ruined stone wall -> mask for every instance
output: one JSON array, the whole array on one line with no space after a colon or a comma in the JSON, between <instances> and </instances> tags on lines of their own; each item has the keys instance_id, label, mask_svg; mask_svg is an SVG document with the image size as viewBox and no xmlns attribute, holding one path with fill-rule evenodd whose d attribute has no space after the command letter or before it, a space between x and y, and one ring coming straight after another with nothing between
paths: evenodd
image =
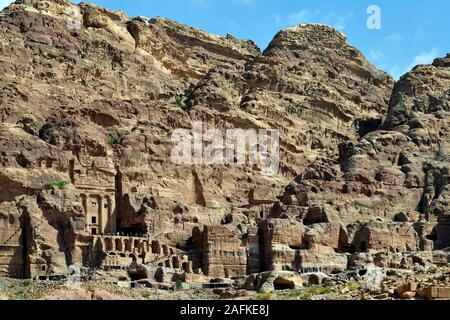
<instances>
[{"instance_id":1,"label":"ruined stone wall","mask_svg":"<svg viewBox=\"0 0 450 320\"><path fill-rule=\"evenodd\" d=\"M204 274L213 277L223 277L230 278L241 277L246 274L247 262L246 248L241 246L241 241L225 226L208 226L204 228L202 244L203 248L202 254L203 254L202 267Z\"/></svg>"},{"instance_id":2,"label":"ruined stone wall","mask_svg":"<svg viewBox=\"0 0 450 320\"><path fill-rule=\"evenodd\" d=\"M294 220L284 219L268 219L262 221L260 224L259 229L261 240L261 259L263 259L263 265L265 270L274 270L280 268L276 266L287 265L291 266L294 260L296 249L300 249L304 247L303 238L303 234L305 229L302 223ZM292 254L283 254L278 251L281 246L285 252L292 251Z\"/></svg>"},{"instance_id":3,"label":"ruined stone wall","mask_svg":"<svg viewBox=\"0 0 450 320\"><path fill-rule=\"evenodd\" d=\"M23 238L25 236L22 224L19 217L12 215L7 216L0 216L0 276L7 276L17 278L25 276L25 271L26 265Z\"/></svg>"}]
</instances>

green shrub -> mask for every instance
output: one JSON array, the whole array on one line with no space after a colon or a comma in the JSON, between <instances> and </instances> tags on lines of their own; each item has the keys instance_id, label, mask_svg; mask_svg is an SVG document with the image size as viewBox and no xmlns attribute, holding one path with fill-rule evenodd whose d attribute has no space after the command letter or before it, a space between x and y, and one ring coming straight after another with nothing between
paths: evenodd
<instances>
[{"instance_id":1,"label":"green shrub","mask_svg":"<svg viewBox=\"0 0 450 320\"><path fill-rule=\"evenodd\" d=\"M414 102L413 111L423 111L423 106L421 102L419 100L415 99L414 98Z\"/></svg>"},{"instance_id":2,"label":"green shrub","mask_svg":"<svg viewBox=\"0 0 450 320\"><path fill-rule=\"evenodd\" d=\"M329 287L314 286L312 287L308 287L304 289L296 290L292 291L288 293L287 294L286 298L290 299L311 300L313 296L318 296L331 293L333 288Z\"/></svg>"},{"instance_id":3,"label":"green shrub","mask_svg":"<svg viewBox=\"0 0 450 320\"><path fill-rule=\"evenodd\" d=\"M416 212L423 213L424 207L423 209L423 204L421 201L416 208L415 212L416 210Z\"/></svg>"},{"instance_id":4,"label":"green shrub","mask_svg":"<svg viewBox=\"0 0 450 320\"><path fill-rule=\"evenodd\" d=\"M183 284L181 280L179 278L177 281L176 279L175 286L175 290L180 291L178 290L183 290Z\"/></svg>"},{"instance_id":5,"label":"green shrub","mask_svg":"<svg viewBox=\"0 0 450 320\"><path fill-rule=\"evenodd\" d=\"M61 190L62 190L66 189L69 183L67 181L59 180L61 181L57 181L47 184L46 187L47 189L51 188L56 187Z\"/></svg>"},{"instance_id":6,"label":"green shrub","mask_svg":"<svg viewBox=\"0 0 450 320\"><path fill-rule=\"evenodd\" d=\"M120 137L116 134L111 134L110 136L109 134L108 140L108 144L112 145L117 144L121 143L120 142Z\"/></svg>"},{"instance_id":7,"label":"green shrub","mask_svg":"<svg viewBox=\"0 0 450 320\"><path fill-rule=\"evenodd\" d=\"M265 301L272 300L273 296L272 293L264 293L259 295L258 294L257 300Z\"/></svg>"},{"instance_id":8,"label":"green shrub","mask_svg":"<svg viewBox=\"0 0 450 320\"><path fill-rule=\"evenodd\" d=\"M354 281L349 281L348 283L348 287L350 291L354 291L358 289L358 284Z\"/></svg>"},{"instance_id":9,"label":"green shrub","mask_svg":"<svg viewBox=\"0 0 450 320\"><path fill-rule=\"evenodd\" d=\"M435 156L435 161L441 161L445 160L448 156L442 146L441 144L439 147L439 149Z\"/></svg>"},{"instance_id":10,"label":"green shrub","mask_svg":"<svg viewBox=\"0 0 450 320\"><path fill-rule=\"evenodd\" d=\"M177 98L175 101L175 102L179 108L183 110L183 111L187 111L189 110L189 106L186 104L183 98Z\"/></svg>"}]
</instances>

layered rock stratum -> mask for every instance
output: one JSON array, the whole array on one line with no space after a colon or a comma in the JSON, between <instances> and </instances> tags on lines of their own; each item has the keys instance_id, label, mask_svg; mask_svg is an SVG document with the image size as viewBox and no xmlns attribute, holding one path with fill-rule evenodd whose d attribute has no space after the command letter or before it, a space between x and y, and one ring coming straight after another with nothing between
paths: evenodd
<instances>
[{"instance_id":1,"label":"layered rock stratum","mask_svg":"<svg viewBox=\"0 0 450 320\"><path fill-rule=\"evenodd\" d=\"M0 19L0 275L20 278L62 276L75 266L106 269L128 267L131 279L154 278L165 284L180 276L187 282L206 281L211 278L237 278L268 271L319 270L330 273L370 266L407 268L415 264L447 264L449 257L444 249L450 247L449 188L450 55L431 64L416 67L397 82L375 67L335 29L324 25L300 25L280 31L262 53L254 42L213 35L163 18L128 17L123 12L111 11L85 2L75 6L64 0L21 0L2 10ZM280 169L272 176L262 175L259 165L179 165L171 162L172 132L181 128L190 130L198 120L206 127L225 129L278 129L280 133Z\"/></svg>"}]
</instances>

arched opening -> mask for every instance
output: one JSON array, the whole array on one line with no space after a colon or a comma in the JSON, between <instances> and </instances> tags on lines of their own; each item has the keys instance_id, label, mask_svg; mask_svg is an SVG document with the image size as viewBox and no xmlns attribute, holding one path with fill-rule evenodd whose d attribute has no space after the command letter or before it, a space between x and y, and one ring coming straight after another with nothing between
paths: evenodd
<instances>
[{"instance_id":1,"label":"arched opening","mask_svg":"<svg viewBox=\"0 0 450 320\"><path fill-rule=\"evenodd\" d=\"M129 239L125 239L125 251L132 251L131 242L131 240Z\"/></svg>"},{"instance_id":2,"label":"arched opening","mask_svg":"<svg viewBox=\"0 0 450 320\"><path fill-rule=\"evenodd\" d=\"M172 264L173 268L180 268L180 262L178 257L176 256L175 255L172 259Z\"/></svg>"},{"instance_id":3,"label":"arched opening","mask_svg":"<svg viewBox=\"0 0 450 320\"><path fill-rule=\"evenodd\" d=\"M111 251L113 250L112 239L110 238L105 238L105 251Z\"/></svg>"},{"instance_id":4,"label":"arched opening","mask_svg":"<svg viewBox=\"0 0 450 320\"><path fill-rule=\"evenodd\" d=\"M168 249L167 245L164 245L162 246L163 250L163 254L168 255Z\"/></svg>"},{"instance_id":5,"label":"arched opening","mask_svg":"<svg viewBox=\"0 0 450 320\"><path fill-rule=\"evenodd\" d=\"M161 249L160 245L158 241L152 241L152 253L155 254L161 254Z\"/></svg>"},{"instance_id":6,"label":"arched opening","mask_svg":"<svg viewBox=\"0 0 450 320\"><path fill-rule=\"evenodd\" d=\"M140 248L140 241L137 239L135 239L134 242L134 248L137 250L141 249Z\"/></svg>"},{"instance_id":7,"label":"arched opening","mask_svg":"<svg viewBox=\"0 0 450 320\"><path fill-rule=\"evenodd\" d=\"M137 262L137 258L134 254L130 254L129 256L132 260L132 262Z\"/></svg>"},{"instance_id":8,"label":"arched opening","mask_svg":"<svg viewBox=\"0 0 450 320\"><path fill-rule=\"evenodd\" d=\"M308 278L308 284L311 285L318 285L322 284L320 282L320 277L316 274L311 274Z\"/></svg>"},{"instance_id":9,"label":"arched opening","mask_svg":"<svg viewBox=\"0 0 450 320\"><path fill-rule=\"evenodd\" d=\"M182 262L182 268L187 274L190 270L189 269L189 264L188 262L184 262L183 264Z\"/></svg>"},{"instance_id":10,"label":"arched opening","mask_svg":"<svg viewBox=\"0 0 450 320\"><path fill-rule=\"evenodd\" d=\"M115 239L115 250L117 251L121 251L123 250L122 245L122 241L119 239Z\"/></svg>"},{"instance_id":11,"label":"arched opening","mask_svg":"<svg viewBox=\"0 0 450 320\"><path fill-rule=\"evenodd\" d=\"M281 278L277 278L273 283L275 291L276 290L291 290L295 289L295 285L293 281L291 281Z\"/></svg>"},{"instance_id":12,"label":"arched opening","mask_svg":"<svg viewBox=\"0 0 450 320\"><path fill-rule=\"evenodd\" d=\"M166 260L165 263L165 267L170 268L171 267L171 263L170 260Z\"/></svg>"}]
</instances>

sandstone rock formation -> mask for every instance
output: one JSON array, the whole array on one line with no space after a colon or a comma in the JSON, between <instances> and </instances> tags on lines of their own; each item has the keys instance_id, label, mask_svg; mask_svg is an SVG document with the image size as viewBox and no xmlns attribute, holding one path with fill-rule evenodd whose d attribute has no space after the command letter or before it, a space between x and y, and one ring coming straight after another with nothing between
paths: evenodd
<instances>
[{"instance_id":1,"label":"sandstone rock formation","mask_svg":"<svg viewBox=\"0 0 450 320\"><path fill-rule=\"evenodd\" d=\"M115 268L129 267L139 277L139 265L173 269L175 273L235 279L259 272L312 270L332 273L367 265L393 263L388 256L450 247L449 186L450 56L413 70L397 82L368 62L358 50L348 45L344 34L324 25L299 25L279 32L263 53L252 41L216 36L163 18L128 18L125 14L84 3L75 6L64 0L25 0L16 2L0 13L0 275L14 277L48 277L68 274L68 266ZM197 120L210 129L278 129L280 133L280 170L273 176L262 175L260 165L179 165L171 162L172 132L179 128L190 129ZM287 286L300 285L289 276L271 279ZM254 278L276 275L268 272Z\"/></svg>"}]
</instances>

